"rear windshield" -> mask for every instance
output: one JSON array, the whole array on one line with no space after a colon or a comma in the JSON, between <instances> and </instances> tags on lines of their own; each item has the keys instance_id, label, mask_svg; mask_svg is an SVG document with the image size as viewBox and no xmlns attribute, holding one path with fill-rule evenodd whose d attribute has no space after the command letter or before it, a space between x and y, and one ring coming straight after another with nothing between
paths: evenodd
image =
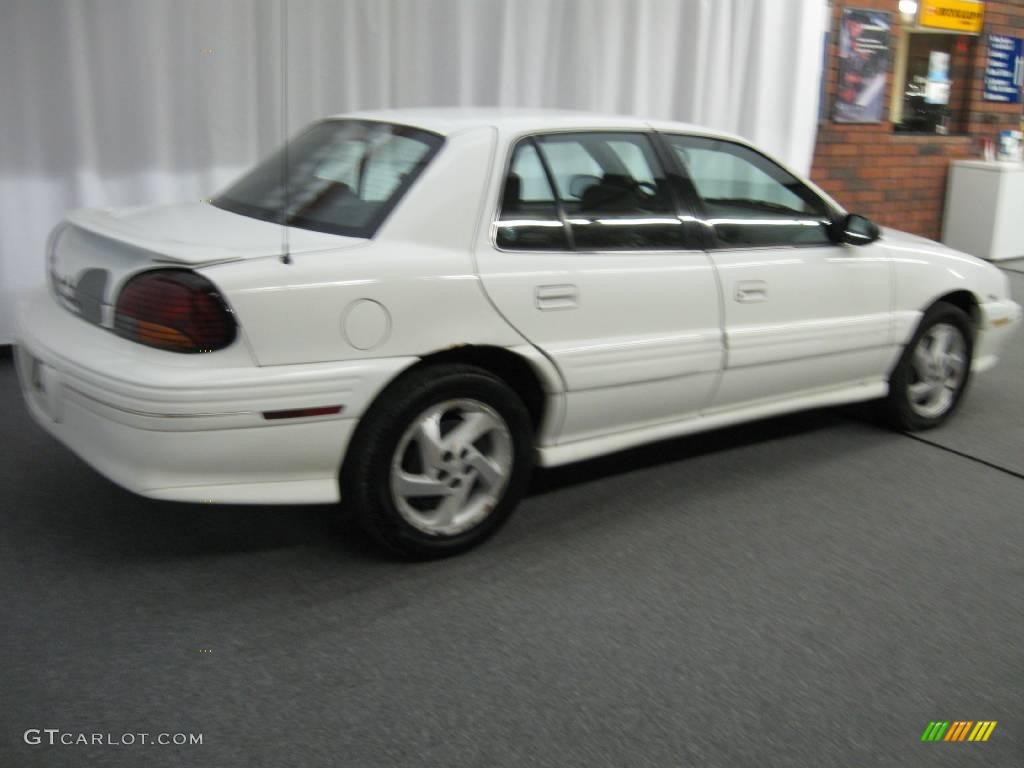
<instances>
[{"instance_id":1,"label":"rear windshield","mask_svg":"<svg viewBox=\"0 0 1024 768\"><path fill-rule=\"evenodd\" d=\"M369 239L444 142L438 135L409 127L378 122L353 120L327 120L313 125L236 182L212 202L217 207L251 217L311 230Z\"/></svg>"}]
</instances>

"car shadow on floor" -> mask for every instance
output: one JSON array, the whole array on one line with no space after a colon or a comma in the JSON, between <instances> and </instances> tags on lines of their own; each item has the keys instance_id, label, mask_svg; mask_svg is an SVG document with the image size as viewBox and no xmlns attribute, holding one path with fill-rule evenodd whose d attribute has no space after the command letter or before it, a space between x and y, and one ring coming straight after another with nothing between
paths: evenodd
<instances>
[{"instance_id":1,"label":"car shadow on floor","mask_svg":"<svg viewBox=\"0 0 1024 768\"><path fill-rule=\"evenodd\" d=\"M382 554L358 528L351 516L334 505L275 506L194 504L152 500L134 495L105 479L33 425L26 412L8 414L3 425L26 440L25 450L12 451L3 475L11 480L10 501L15 511L4 523L8 541L16 546L20 539L27 546L56 546L61 556L122 560L172 560L300 549L304 557L364 561L381 559ZM567 466L535 470L525 504L548 493L663 465L832 428L839 424L871 419L863 407L851 406L805 412L654 443ZM13 365L0 360L0 377L13 386Z\"/></svg>"},{"instance_id":2,"label":"car shadow on floor","mask_svg":"<svg viewBox=\"0 0 1024 768\"><path fill-rule=\"evenodd\" d=\"M869 406L857 405L807 411L647 444L582 462L549 469L539 469L532 480L530 495L538 495L595 480L721 452L828 429L852 421L872 423L875 419Z\"/></svg>"},{"instance_id":3,"label":"car shadow on floor","mask_svg":"<svg viewBox=\"0 0 1024 768\"><path fill-rule=\"evenodd\" d=\"M359 529L352 516L334 505L304 505L295 507L191 504L150 500L133 495L82 466L74 481L78 503L51 512L63 518L57 523L67 536L67 545L92 551L94 556L152 560L209 557L301 548L304 557L364 561L387 558ZM729 450L733 450L829 429L861 417L848 408L807 412L651 444L567 466L535 471L527 499L571 487Z\"/></svg>"}]
</instances>

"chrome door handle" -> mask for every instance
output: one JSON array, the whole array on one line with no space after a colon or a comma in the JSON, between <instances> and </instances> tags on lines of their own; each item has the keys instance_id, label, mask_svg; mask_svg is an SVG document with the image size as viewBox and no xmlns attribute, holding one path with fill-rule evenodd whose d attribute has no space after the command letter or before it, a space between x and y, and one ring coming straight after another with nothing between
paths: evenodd
<instances>
[{"instance_id":1,"label":"chrome door handle","mask_svg":"<svg viewBox=\"0 0 1024 768\"><path fill-rule=\"evenodd\" d=\"M538 309L542 311L551 311L577 309L579 305L579 292L577 286L570 284L561 284L559 285L547 285L537 286L535 290L535 302Z\"/></svg>"},{"instance_id":2,"label":"chrome door handle","mask_svg":"<svg viewBox=\"0 0 1024 768\"><path fill-rule=\"evenodd\" d=\"M763 281L744 281L737 284L734 295L735 301L742 303L752 303L767 301L767 284Z\"/></svg>"}]
</instances>

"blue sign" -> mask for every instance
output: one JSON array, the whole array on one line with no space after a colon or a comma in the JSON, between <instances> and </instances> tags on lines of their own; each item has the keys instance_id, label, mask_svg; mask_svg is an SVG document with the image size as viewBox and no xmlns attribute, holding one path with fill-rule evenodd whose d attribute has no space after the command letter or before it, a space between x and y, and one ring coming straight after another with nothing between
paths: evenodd
<instances>
[{"instance_id":1,"label":"blue sign","mask_svg":"<svg viewBox=\"0 0 1024 768\"><path fill-rule=\"evenodd\" d=\"M1024 82L1024 39L994 34L988 38L988 60L984 80L984 93L983 97L985 101L1016 104L1021 102L1021 93Z\"/></svg>"}]
</instances>

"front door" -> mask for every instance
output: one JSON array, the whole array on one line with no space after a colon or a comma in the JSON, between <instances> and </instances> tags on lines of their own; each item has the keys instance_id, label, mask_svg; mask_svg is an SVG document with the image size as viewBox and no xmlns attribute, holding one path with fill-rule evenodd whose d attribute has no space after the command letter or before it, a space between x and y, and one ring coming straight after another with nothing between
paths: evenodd
<instances>
[{"instance_id":1,"label":"front door","mask_svg":"<svg viewBox=\"0 0 1024 768\"><path fill-rule=\"evenodd\" d=\"M875 382L884 376L892 355L890 332L891 302L891 265L884 246L877 243L859 247L833 244L828 235L828 222L835 214L819 195L783 168L746 145L704 137L665 135L664 139L689 178L709 236L710 253L721 279L727 352L726 370L712 406L716 410Z\"/></svg>"}]
</instances>

